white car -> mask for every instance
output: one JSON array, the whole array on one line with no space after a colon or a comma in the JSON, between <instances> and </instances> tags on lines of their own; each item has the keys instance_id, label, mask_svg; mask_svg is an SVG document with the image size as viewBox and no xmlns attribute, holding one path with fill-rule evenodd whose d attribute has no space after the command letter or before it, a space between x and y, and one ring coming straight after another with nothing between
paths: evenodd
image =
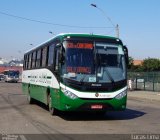
<instances>
[{"instance_id":1,"label":"white car","mask_svg":"<svg viewBox=\"0 0 160 140\"><path fill-rule=\"evenodd\" d=\"M0 74L0 81L4 80L4 74Z\"/></svg>"}]
</instances>

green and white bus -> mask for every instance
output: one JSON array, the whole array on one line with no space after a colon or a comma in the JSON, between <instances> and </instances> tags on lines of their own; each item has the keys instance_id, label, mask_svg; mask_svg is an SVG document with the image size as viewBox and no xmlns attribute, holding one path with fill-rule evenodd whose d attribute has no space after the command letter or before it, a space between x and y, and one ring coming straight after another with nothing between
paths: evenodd
<instances>
[{"instance_id":1,"label":"green and white bus","mask_svg":"<svg viewBox=\"0 0 160 140\"><path fill-rule=\"evenodd\" d=\"M57 111L99 111L104 112L110 110L125 110L126 106L127 98L127 72L128 52L127 47L123 45L121 40L117 38L106 36L101 35L85 34L73 34L70 33L66 34L60 34L36 47L29 51L24 54L24 68L22 76L22 84L23 92L27 94L29 103L33 103L33 100L37 100L47 105L48 105L50 113L53 115L57 113Z\"/></svg>"}]
</instances>

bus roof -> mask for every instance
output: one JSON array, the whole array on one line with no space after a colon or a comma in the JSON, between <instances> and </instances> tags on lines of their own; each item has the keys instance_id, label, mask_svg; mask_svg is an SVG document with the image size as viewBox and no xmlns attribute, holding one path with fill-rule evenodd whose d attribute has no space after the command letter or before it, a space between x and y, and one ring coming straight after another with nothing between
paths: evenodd
<instances>
[{"instance_id":1,"label":"bus roof","mask_svg":"<svg viewBox=\"0 0 160 140\"><path fill-rule=\"evenodd\" d=\"M25 52L25 54L31 52L33 50L37 49L37 48L50 43L52 41L57 38L64 38L68 36L77 37L90 37L97 38L101 38L106 39L104 38L109 39L120 39L118 38L104 35L94 34L80 33L62 33L60 34L59 34L42 43L38 45L33 48L32 48L29 50Z\"/></svg>"},{"instance_id":2,"label":"bus roof","mask_svg":"<svg viewBox=\"0 0 160 140\"><path fill-rule=\"evenodd\" d=\"M18 71L20 70L10 69L6 69L8 70L4 70L4 72L9 71Z\"/></svg>"}]
</instances>

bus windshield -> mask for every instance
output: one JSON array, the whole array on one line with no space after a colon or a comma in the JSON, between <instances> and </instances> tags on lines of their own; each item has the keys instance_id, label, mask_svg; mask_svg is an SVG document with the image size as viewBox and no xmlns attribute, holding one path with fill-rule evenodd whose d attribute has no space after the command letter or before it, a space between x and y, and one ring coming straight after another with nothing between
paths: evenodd
<instances>
[{"instance_id":1,"label":"bus windshield","mask_svg":"<svg viewBox=\"0 0 160 140\"><path fill-rule=\"evenodd\" d=\"M66 50L65 63L62 70L62 77L80 82L99 83L111 83L123 80L127 79L126 78L126 69L124 53L122 46L123 45L111 44L106 43L108 42L84 41L80 41L75 40L77 41L64 41L63 45L64 45L65 50Z\"/></svg>"},{"instance_id":2,"label":"bus windshield","mask_svg":"<svg viewBox=\"0 0 160 140\"><path fill-rule=\"evenodd\" d=\"M9 71L5 71L4 74L5 75L7 75L9 77L19 77L19 71L11 70L7 70Z\"/></svg>"}]
</instances>

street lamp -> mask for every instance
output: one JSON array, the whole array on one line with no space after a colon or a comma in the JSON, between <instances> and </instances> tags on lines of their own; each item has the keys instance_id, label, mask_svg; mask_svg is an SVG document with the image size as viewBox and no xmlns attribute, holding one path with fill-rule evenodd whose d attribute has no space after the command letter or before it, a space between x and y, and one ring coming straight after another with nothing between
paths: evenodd
<instances>
[{"instance_id":1,"label":"street lamp","mask_svg":"<svg viewBox=\"0 0 160 140\"><path fill-rule=\"evenodd\" d=\"M49 31L49 33L55 35L52 31Z\"/></svg>"},{"instance_id":2,"label":"street lamp","mask_svg":"<svg viewBox=\"0 0 160 140\"><path fill-rule=\"evenodd\" d=\"M101 8L97 7L97 5L95 4L91 4L91 6L96 8L102 12L103 14L112 25L115 29L116 35L118 39L119 37L119 25L117 24L116 26L112 21Z\"/></svg>"}]
</instances>

